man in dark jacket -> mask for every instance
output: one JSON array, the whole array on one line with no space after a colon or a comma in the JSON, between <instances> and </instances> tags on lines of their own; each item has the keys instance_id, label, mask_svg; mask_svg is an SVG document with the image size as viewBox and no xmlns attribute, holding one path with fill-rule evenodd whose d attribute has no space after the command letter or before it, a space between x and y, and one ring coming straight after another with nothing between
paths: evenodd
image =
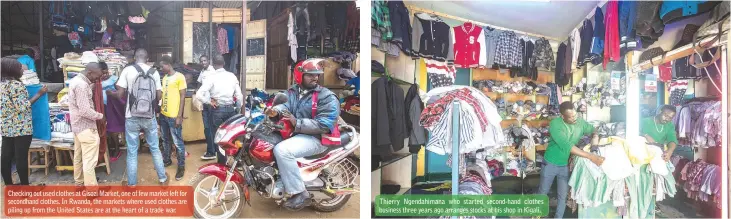
<instances>
[{"instance_id":1,"label":"man in dark jacket","mask_svg":"<svg viewBox=\"0 0 731 219\"><path fill-rule=\"evenodd\" d=\"M322 153L329 148L322 143L323 135L335 133L337 119L340 112L340 101L334 93L318 84L319 76L324 73L322 65L323 59L308 59L296 66L294 76L296 84L287 90L288 101L284 104L276 106L274 110L292 123L294 127L294 136L281 142L275 146L274 153L286 192L293 196L283 205L290 209L298 210L309 205L310 195L306 190L296 159Z\"/></svg>"}]
</instances>

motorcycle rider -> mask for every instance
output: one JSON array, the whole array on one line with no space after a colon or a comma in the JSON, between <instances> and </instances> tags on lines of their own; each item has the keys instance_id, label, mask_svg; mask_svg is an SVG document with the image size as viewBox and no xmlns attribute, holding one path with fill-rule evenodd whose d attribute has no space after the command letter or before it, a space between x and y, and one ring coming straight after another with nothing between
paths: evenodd
<instances>
[{"instance_id":1,"label":"motorcycle rider","mask_svg":"<svg viewBox=\"0 0 731 219\"><path fill-rule=\"evenodd\" d=\"M271 109L283 117L282 119L290 121L294 127L294 136L277 144L273 151L286 192L291 196L283 206L296 211L310 205L310 194L306 189L296 159L322 153L326 151L330 145L335 145L332 141L337 141L338 146L340 138L337 123L340 110L340 104L336 94L318 84L320 77L324 72L323 66L325 59L314 58L303 61L295 66L294 75L295 84L286 91L288 98L287 102ZM267 114L273 112L268 110Z\"/></svg>"}]
</instances>

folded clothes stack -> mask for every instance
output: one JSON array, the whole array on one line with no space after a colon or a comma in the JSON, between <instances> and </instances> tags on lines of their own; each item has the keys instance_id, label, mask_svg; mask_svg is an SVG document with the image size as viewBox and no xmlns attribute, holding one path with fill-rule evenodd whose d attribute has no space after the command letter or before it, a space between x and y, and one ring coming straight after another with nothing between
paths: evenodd
<instances>
[{"instance_id":1,"label":"folded clothes stack","mask_svg":"<svg viewBox=\"0 0 731 219\"><path fill-rule=\"evenodd\" d=\"M25 85L29 85L40 84L40 82L36 72L28 70L25 70L20 80Z\"/></svg>"},{"instance_id":2,"label":"folded clothes stack","mask_svg":"<svg viewBox=\"0 0 731 219\"><path fill-rule=\"evenodd\" d=\"M51 124L51 142L64 143L74 143L74 138L70 124L70 116L68 108L60 105L53 104L48 107L50 107L49 111Z\"/></svg>"}]
</instances>

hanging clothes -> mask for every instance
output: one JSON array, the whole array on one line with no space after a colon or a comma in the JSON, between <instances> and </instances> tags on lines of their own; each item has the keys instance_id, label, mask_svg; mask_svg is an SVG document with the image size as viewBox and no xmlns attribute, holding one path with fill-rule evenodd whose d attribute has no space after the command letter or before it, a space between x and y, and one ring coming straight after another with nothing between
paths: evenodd
<instances>
[{"instance_id":1,"label":"hanging clothes","mask_svg":"<svg viewBox=\"0 0 731 219\"><path fill-rule=\"evenodd\" d=\"M484 32L485 40L485 45L484 47L486 56L486 60L485 67L490 68L494 66L497 53L496 52L499 40L499 38L503 31L487 26L483 28ZM553 57L553 53L550 53L551 57ZM549 47L550 49L550 44Z\"/></svg>"},{"instance_id":2,"label":"hanging clothes","mask_svg":"<svg viewBox=\"0 0 731 219\"><path fill-rule=\"evenodd\" d=\"M582 40L581 35L581 28L577 28L572 31L570 36L571 44L572 55L571 60L571 65L572 69L578 68L579 59L580 59Z\"/></svg>"},{"instance_id":3,"label":"hanging clothes","mask_svg":"<svg viewBox=\"0 0 731 219\"><path fill-rule=\"evenodd\" d=\"M670 104L676 106L678 106L682 104L683 100L684 97L688 87L688 80L672 80L669 87L670 93Z\"/></svg>"},{"instance_id":4,"label":"hanging clothes","mask_svg":"<svg viewBox=\"0 0 731 219\"><path fill-rule=\"evenodd\" d=\"M226 29L223 28L219 26L217 30L217 48L220 54L225 54L229 53L229 48L228 35Z\"/></svg>"},{"instance_id":5,"label":"hanging clothes","mask_svg":"<svg viewBox=\"0 0 731 219\"><path fill-rule=\"evenodd\" d=\"M618 3L616 0L612 0L607 3L607 10L605 20L606 29L605 32L605 37L604 56L603 67L606 71L606 66L609 61L616 62L620 61L619 40L620 42L619 33Z\"/></svg>"},{"instance_id":6,"label":"hanging clothes","mask_svg":"<svg viewBox=\"0 0 731 219\"><path fill-rule=\"evenodd\" d=\"M417 55L424 58L440 61L453 60L453 45L451 42L455 41L451 37L451 27L439 19L431 16L425 13L415 13L412 28L413 28L412 33L412 50L418 48Z\"/></svg>"},{"instance_id":7,"label":"hanging clothes","mask_svg":"<svg viewBox=\"0 0 731 219\"><path fill-rule=\"evenodd\" d=\"M570 79L569 77L566 77L566 72L565 74L566 69L565 67L566 63L567 51L568 51L567 46L565 43L561 43L558 48L557 51L556 67L554 71L555 75L554 76L554 80L558 86L565 86L569 83Z\"/></svg>"},{"instance_id":8,"label":"hanging clothes","mask_svg":"<svg viewBox=\"0 0 731 219\"><path fill-rule=\"evenodd\" d=\"M587 58L592 64L597 65L601 63L603 55L604 43L605 31L604 16L601 8L597 7L595 10L594 19L594 31L592 41L592 47L590 52Z\"/></svg>"},{"instance_id":9,"label":"hanging clothes","mask_svg":"<svg viewBox=\"0 0 731 219\"><path fill-rule=\"evenodd\" d=\"M523 64L519 72L519 77L525 77L531 80L536 81L538 78L538 73L536 65L536 60L533 56L535 48L534 44L529 40L521 40L523 51ZM511 75L512 73L514 71L511 71Z\"/></svg>"},{"instance_id":10,"label":"hanging clothes","mask_svg":"<svg viewBox=\"0 0 731 219\"><path fill-rule=\"evenodd\" d=\"M412 30L411 23L409 18L410 14L408 10L402 1L388 1L387 5L389 9L389 16L391 25L392 33L392 38L391 42L397 45L406 54L412 56L413 53L412 48Z\"/></svg>"},{"instance_id":11,"label":"hanging clothes","mask_svg":"<svg viewBox=\"0 0 731 219\"><path fill-rule=\"evenodd\" d=\"M485 66L487 57L485 53L487 51L483 48L485 45L485 37L482 28L470 22L467 22L462 25L454 27L451 33L453 35L449 38L454 39L452 42L453 43L454 63L457 68L472 68L480 66Z\"/></svg>"},{"instance_id":12,"label":"hanging clothes","mask_svg":"<svg viewBox=\"0 0 731 219\"><path fill-rule=\"evenodd\" d=\"M294 33L294 19L292 14L291 12L289 13L288 26L287 24L288 29L287 36L288 44L290 48L290 54L292 61L297 61L297 52L298 44L296 35Z\"/></svg>"},{"instance_id":13,"label":"hanging clothes","mask_svg":"<svg viewBox=\"0 0 731 219\"><path fill-rule=\"evenodd\" d=\"M428 137L427 132L425 128L419 124L419 119L421 116L424 106L419 94L419 89L418 85L414 84L409 88L405 100L406 129L409 134L409 151L412 153L418 153L422 146L426 144Z\"/></svg>"},{"instance_id":14,"label":"hanging clothes","mask_svg":"<svg viewBox=\"0 0 731 219\"><path fill-rule=\"evenodd\" d=\"M543 37L535 41L535 48L533 51L532 57L535 62L535 67L551 71L556 67L556 61L554 58L554 53L549 41ZM487 66L492 66L489 62Z\"/></svg>"},{"instance_id":15,"label":"hanging clothes","mask_svg":"<svg viewBox=\"0 0 731 219\"><path fill-rule=\"evenodd\" d=\"M384 1L373 1L371 12L371 18L373 22L372 27L377 28L375 29L381 33L382 40L389 41L393 38L393 33L391 28L391 24L390 13L387 3Z\"/></svg>"},{"instance_id":16,"label":"hanging clothes","mask_svg":"<svg viewBox=\"0 0 731 219\"><path fill-rule=\"evenodd\" d=\"M623 56L628 52L642 47L638 45L636 38L636 33L635 26L637 15L636 6L637 2L633 1L621 1L618 3L619 17L619 21L620 47L620 55Z\"/></svg>"},{"instance_id":17,"label":"hanging clothes","mask_svg":"<svg viewBox=\"0 0 731 219\"><path fill-rule=\"evenodd\" d=\"M579 56L578 54L579 59L577 64L577 68L583 67L587 62L591 60L591 56L589 54L591 50L594 29L590 20L589 19L585 19L580 31L581 45L580 43Z\"/></svg>"},{"instance_id":18,"label":"hanging clothes","mask_svg":"<svg viewBox=\"0 0 731 219\"><path fill-rule=\"evenodd\" d=\"M495 63L499 65L503 68L522 67L523 56L520 41L515 32L511 31L503 31L498 39L498 43L496 51Z\"/></svg>"},{"instance_id":19,"label":"hanging clothes","mask_svg":"<svg viewBox=\"0 0 731 219\"><path fill-rule=\"evenodd\" d=\"M663 34L665 25L663 23L660 18L659 11L663 3L662 1L636 1L636 17L634 26L636 31L636 34L639 38L643 48L647 48L659 39L659 37Z\"/></svg>"},{"instance_id":20,"label":"hanging clothes","mask_svg":"<svg viewBox=\"0 0 731 219\"><path fill-rule=\"evenodd\" d=\"M381 76L372 83L372 97L374 101L372 111L372 133L373 155L378 156L383 159L389 158L393 152L401 150L404 145L404 139L409 136L406 130L404 98L404 92L402 88L393 81Z\"/></svg>"}]
</instances>

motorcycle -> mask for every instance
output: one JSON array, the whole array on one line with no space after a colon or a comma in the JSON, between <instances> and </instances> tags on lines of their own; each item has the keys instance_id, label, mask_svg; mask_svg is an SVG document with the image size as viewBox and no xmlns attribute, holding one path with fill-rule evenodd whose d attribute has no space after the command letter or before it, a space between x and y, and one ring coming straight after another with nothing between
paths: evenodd
<instances>
[{"instance_id":1,"label":"motorcycle","mask_svg":"<svg viewBox=\"0 0 731 219\"><path fill-rule=\"evenodd\" d=\"M249 187L252 187L260 196L274 200L278 205L282 205L287 199L273 152L274 146L293 135L293 126L287 121L281 119L281 115L272 114L266 115L267 110L277 105L287 102L287 95L280 93L266 104L266 109L258 112L253 111L230 118L219 127L214 138L220 152L228 158L226 164L212 163L200 167L196 176L190 181L194 191L194 213L197 218L225 218L238 217L244 208L243 201L251 207ZM341 147L332 147L319 155L296 159L306 188L311 195L312 203L311 207L318 211L327 212L337 211L345 205L353 194L357 192L356 187L359 174L359 160L354 153L359 147L358 134L355 128L346 124L341 124ZM253 107L262 103L252 103Z\"/></svg>"}]
</instances>

